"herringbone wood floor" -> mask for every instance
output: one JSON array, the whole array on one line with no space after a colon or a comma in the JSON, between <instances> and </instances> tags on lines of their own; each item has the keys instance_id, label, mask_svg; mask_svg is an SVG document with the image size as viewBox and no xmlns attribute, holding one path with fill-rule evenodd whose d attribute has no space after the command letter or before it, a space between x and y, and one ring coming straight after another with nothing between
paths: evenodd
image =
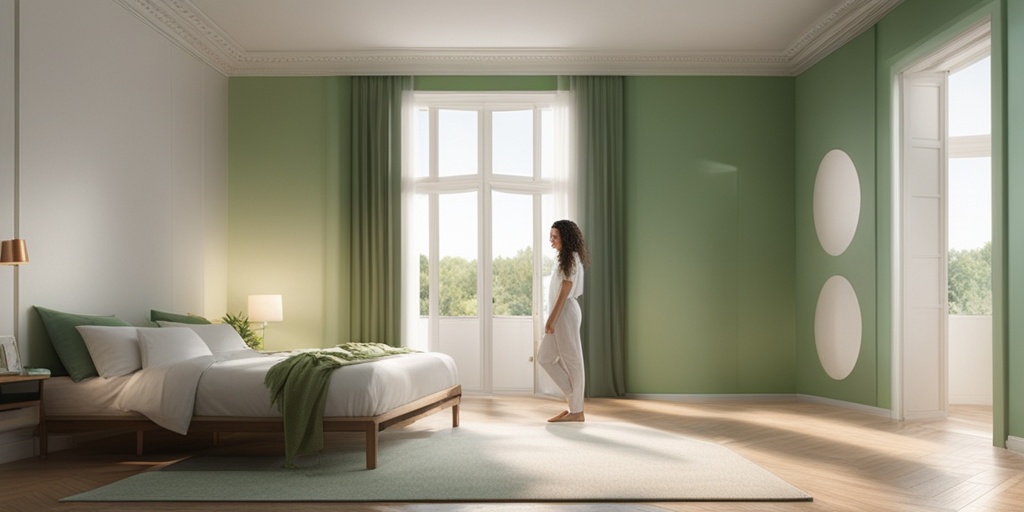
<instances>
[{"instance_id":1,"label":"herringbone wood floor","mask_svg":"<svg viewBox=\"0 0 1024 512\"><path fill-rule=\"evenodd\" d=\"M52 454L48 460L28 459L0 465L0 511L200 511L237 512L257 510L322 511L331 510L408 511L473 510L525 511L571 510L724 511L1018 511L1024 509L1024 456L991 446L990 408L966 406L955 407L949 420L902 423L837 407L802 402L738 403L685 403L632 399L596 399L587 401L587 421L633 422L725 445L810 494L815 498L811 503L607 503L468 504L208 503L58 503L60 498L88 490L199 452L234 453L281 452L279 438L237 434L224 435L216 447L208 437L148 436L146 456L134 457L134 437L121 435ZM541 422L560 409L559 403L549 399L519 396L466 396L463 405L462 422ZM450 414L442 413L403 428L434 429L450 426ZM327 448L360 443L358 436L331 434ZM387 432L382 437L381 450L387 450Z\"/></svg>"}]
</instances>

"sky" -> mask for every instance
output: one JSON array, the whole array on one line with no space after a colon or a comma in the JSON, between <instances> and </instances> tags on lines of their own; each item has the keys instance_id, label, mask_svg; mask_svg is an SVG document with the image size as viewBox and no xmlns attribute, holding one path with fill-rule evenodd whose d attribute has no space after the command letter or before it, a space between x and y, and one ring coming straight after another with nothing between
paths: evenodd
<instances>
[{"instance_id":1,"label":"sky","mask_svg":"<svg viewBox=\"0 0 1024 512\"><path fill-rule=\"evenodd\" d=\"M494 113L491 141L493 157L493 172L513 176L530 176L533 172L533 138L531 109ZM477 260L479 194L475 191L440 194L438 207L439 227L439 247L441 256L456 256L471 260ZM475 171L478 167L477 138L478 126L475 112L442 110L439 115L439 132L446 135L438 139L438 172L441 177L456 176ZM521 194L493 192L491 206L494 225L492 236L492 257L510 257L532 244L532 196ZM426 129L418 129L416 147L417 175L426 177L429 167L429 140ZM553 163L550 157L552 136L541 140L541 174L549 177ZM553 128L553 121L548 110L542 114L541 131L548 134ZM416 121L422 126L428 123L426 110L420 110ZM542 229L542 249L555 253L547 244L547 231ZM417 216L425 216L427 211L425 202L418 205ZM422 238L417 243L423 253L427 250L426 239ZM422 224L423 228L417 231L423 234L428 224ZM543 205L550 209L550 200Z\"/></svg>"},{"instance_id":2,"label":"sky","mask_svg":"<svg viewBox=\"0 0 1024 512\"><path fill-rule=\"evenodd\" d=\"M949 202L948 213L949 232L948 243L950 249L971 249L980 247L991 240L992 222L991 189L991 169L990 158L959 158L950 160L948 179ZM971 66L951 75L949 79L949 136L987 134L991 132L991 105L989 79L990 59L986 58Z\"/></svg>"}]
</instances>

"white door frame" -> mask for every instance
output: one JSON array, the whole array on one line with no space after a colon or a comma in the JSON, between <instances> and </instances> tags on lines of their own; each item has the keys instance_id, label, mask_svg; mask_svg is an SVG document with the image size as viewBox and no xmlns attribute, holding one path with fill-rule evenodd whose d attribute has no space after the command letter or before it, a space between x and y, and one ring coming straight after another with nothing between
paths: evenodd
<instances>
[{"instance_id":1,"label":"white door frame","mask_svg":"<svg viewBox=\"0 0 1024 512\"><path fill-rule=\"evenodd\" d=\"M905 331L916 326L906 316L908 293L917 293L912 282L908 282L906 247L908 218L905 203L909 192L905 190L907 157L911 142L908 132L909 128L905 118L907 106L905 99L907 77L925 71L948 71L960 62L976 60L979 55L991 53L991 21L988 17L970 27L930 54L898 70L893 98L897 99L894 106L892 198L893 204L892 241L892 358L891 366L892 386L892 418L897 420L945 417L948 413L948 372L947 321L948 317L946 271L948 253L946 239L946 168L948 164L948 131L946 127L946 79L941 82L942 103L938 113L942 129L935 149L939 152L938 165L941 170L939 181L941 188L936 195L941 202L941 218L938 224L941 256L938 288L941 294L941 321L938 326L937 367L934 371L938 372L938 405L930 410L907 411L906 365L909 355Z\"/></svg>"}]
</instances>

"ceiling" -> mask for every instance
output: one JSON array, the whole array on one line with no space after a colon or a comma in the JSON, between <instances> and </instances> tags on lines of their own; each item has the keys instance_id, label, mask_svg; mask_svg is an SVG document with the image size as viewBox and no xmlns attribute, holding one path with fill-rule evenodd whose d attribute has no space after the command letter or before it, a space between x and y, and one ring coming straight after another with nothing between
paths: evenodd
<instances>
[{"instance_id":1,"label":"ceiling","mask_svg":"<svg viewBox=\"0 0 1024 512\"><path fill-rule=\"evenodd\" d=\"M228 76L267 75L408 75L441 74L478 75L575 74L672 75L797 75L877 22L903 0L224 0L114 0L189 52Z\"/></svg>"}]
</instances>

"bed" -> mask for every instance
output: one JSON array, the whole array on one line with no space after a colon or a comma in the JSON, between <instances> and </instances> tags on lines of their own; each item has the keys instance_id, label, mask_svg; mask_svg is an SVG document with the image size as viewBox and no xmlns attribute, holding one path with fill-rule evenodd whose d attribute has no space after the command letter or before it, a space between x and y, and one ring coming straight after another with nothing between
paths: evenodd
<instances>
[{"instance_id":1,"label":"bed","mask_svg":"<svg viewBox=\"0 0 1024 512\"><path fill-rule=\"evenodd\" d=\"M53 377L46 382L45 430L48 434L119 430L136 432L136 452L142 454L144 433L161 430L179 433L208 432L215 434L233 432L283 432L283 422L277 406L272 404L263 380L269 368L291 354L287 353L264 353L248 349L229 325L213 324L217 326L175 326L142 329L128 326L76 326L94 363L97 375L83 378ZM367 469L377 467L379 433L387 428L412 421L451 408L453 427L458 427L461 393L455 361L445 354L428 352L394 356L338 368L329 378L323 422L323 432L360 432L365 434Z\"/></svg>"}]
</instances>

